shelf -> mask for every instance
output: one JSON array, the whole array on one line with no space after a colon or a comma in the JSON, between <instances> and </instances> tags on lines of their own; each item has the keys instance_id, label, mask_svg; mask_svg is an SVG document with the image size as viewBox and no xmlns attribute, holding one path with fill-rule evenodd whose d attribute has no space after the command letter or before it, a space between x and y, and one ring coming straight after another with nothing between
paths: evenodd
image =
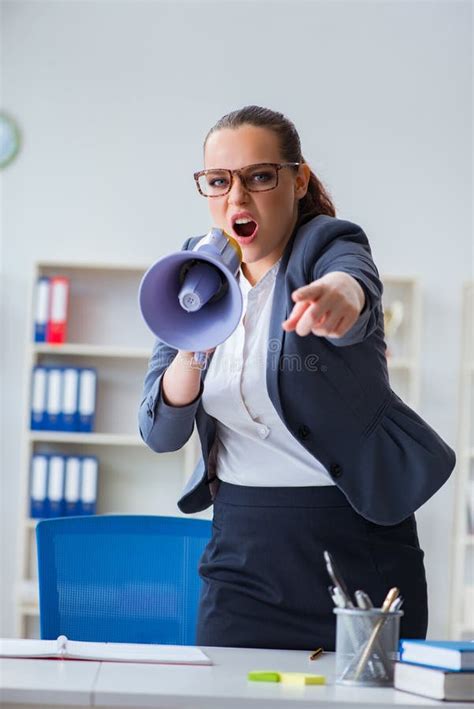
<instances>
[{"instance_id":1,"label":"shelf","mask_svg":"<svg viewBox=\"0 0 474 709\"><path fill-rule=\"evenodd\" d=\"M147 447L139 435L133 434L92 433L58 432L60 431L29 431L29 437L32 442L71 443L107 446L134 446Z\"/></svg>"},{"instance_id":2,"label":"shelf","mask_svg":"<svg viewBox=\"0 0 474 709\"><path fill-rule=\"evenodd\" d=\"M393 358L387 358L388 370L405 369L411 369L415 367L415 363L412 359L406 358L399 358L397 357Z\"/></svg>"},{"instance_id":3,"label":"shelf","mask_svg":"<svg viewBox=\"0 0 474 709\"><path fill-rule=\"evenodd\" d=\"M410 276L392 275L388 274L382 274L381 279L384 285L405 285L416 286L420 280L416 277Z\"/></svg>"},{"instance_id":4,"label":"shelf","mask_svg":"<svg viewBox=\"0 0 474 709\"><path fill-rule=\"evenodd\" d=\"M122 273L145 273L151 265L151 263L146 264L115 264L111 262L95 263L97 262L86 262L64 261L60 260L56 261L52 260L42 261L37 262L37 267L38 271L59 269L78 271L105 271L114 274L115 272Z\"/></svg>"},{"instance_id":5,"label":"shelf","mask_svg":"<svg viewBox=\"0 0 474 709\"><path fill-rule=\"evenodd\" d=\"M33 343L33 352L39 354L49 354L63 356L79 356L92 357L115 358L131 359L148 360L151 355L151 346L146 348L120 347L73 343L59 344L37 343Z\"/></svg>"}]
</instances>

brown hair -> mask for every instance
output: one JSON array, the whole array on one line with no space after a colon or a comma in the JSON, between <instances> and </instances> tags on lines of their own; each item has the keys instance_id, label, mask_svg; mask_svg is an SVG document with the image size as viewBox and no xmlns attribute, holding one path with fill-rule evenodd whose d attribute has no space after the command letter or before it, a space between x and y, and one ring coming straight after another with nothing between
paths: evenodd
<instances>
[{"instance_id":1,"label":"brown hair","mask_svg":"<svg viewBox=\"0 0 474 709\"><path fill-rule=\"evenodd\" d=\"M294 124L283 114L266 108L250 105L234 111L223 116L209 131L204 142L204 149L211 134L221 129L227 128L234 129L246 124L258 127L264 127L270 129L278 136L282 158L286 162L306 162L302 156L300 139ZM336 211L330 195L316 175L311 171L307 194L299 200L298 211L298 225L306 222L318 215L323 214L335 217Z\"/></svg>"}]
</instances>

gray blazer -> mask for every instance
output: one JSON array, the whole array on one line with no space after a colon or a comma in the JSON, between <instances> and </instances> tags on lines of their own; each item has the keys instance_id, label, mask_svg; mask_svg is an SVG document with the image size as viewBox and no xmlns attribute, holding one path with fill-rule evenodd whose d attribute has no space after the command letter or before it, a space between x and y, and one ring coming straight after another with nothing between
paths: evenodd
<instances>
[{"instance_id":1,"label":"gray blazer","mask_svg":"<svg viewBox=\"0 0 474 709\"><path fill-rule=\"evenodd\" d=\"M455 453L425 421L392 391L388 377L381 298L383 289L366 235L357 224L321 214L296 229L286 247L276 278L268 342L266 380L269 397L289 432L323 464L355 510L368 520L384 525L396 524L416 510L444 484L455 466ZM166 452L180 449L190 437L196 421L202 455L178 502L179 509L186 513L197 512L211 506L217 484L213 458L216 429L215 419L207 415L201 402L206 370L202 374L201 390L195 401L181 408L166 405L161 394L162 375L177 351L157 340L149 363L139 415L139 428L143 440L153 451ZM292 291L332 271L344 271L356 278L365 291L366 303L356 323L341 339L310 335L303 337L283 330L281 324L293 308ZM192 249L200 237L187 239L182 249Z\"/></svg>"}]
</instances>

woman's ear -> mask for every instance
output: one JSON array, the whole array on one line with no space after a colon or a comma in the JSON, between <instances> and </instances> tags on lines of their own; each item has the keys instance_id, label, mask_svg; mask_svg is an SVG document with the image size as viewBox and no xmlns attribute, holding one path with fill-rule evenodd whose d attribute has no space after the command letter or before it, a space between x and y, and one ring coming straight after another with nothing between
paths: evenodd
<instances>
[{"instance_id":1,"label":"woman's ear","mask_svg":"<svg viewBox=\"0 0 474 709\"><path fill-rule=\"evenodd\" d=\"M307 163L303 163L299 166L295 181L295 194L298 199L302 199L306 195L308 188L311 172L309 165Z\"/></svg>"}]
</instances>

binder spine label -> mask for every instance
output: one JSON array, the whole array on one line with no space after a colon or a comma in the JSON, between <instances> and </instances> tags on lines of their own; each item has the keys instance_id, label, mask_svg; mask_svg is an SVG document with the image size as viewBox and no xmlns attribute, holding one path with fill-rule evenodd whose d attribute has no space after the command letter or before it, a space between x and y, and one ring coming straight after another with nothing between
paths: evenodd
<instances>
[{"instance_id":1,"label":"binder spine label","mask_svg":"<svg viewBox=\"0 0 474 709\"><path fill-rule=\"evenodd\" d=\"M62 516L63 512L64 492L64 460L63 456L57 455L52 455L49 460L48 488L49 516L52 517Z\"/></svg>"},{"instance_id":2,"label":"binder spine label","mask_svg":"<svg viewBox=\"0 0 474 709\"><path fill-rule=\"evenodd\" d=\"M94 457L85 457L82 459L81 472L81 508L82 514L96 514L97 485L98 473L98 460Z\"/></svg>"},{"instance_id":3,"label":"binder spine label","mask_svg":"<svg viewBox=\"0 0 474 709\"><path fill-rule=\"evenodd\" d=\"M79 371L74 368L66 368L63 372L62 405L61 408L61 428L66 431L76 431L78 428L78 391Z\"/></svg>"},{"instance_id":4,"label":"binder spine label","mask_svg":"<svg viewBox=\"0 0 474 709\"><path fill-rule=\"evenodd\" d=\"M37 454L32 457L31 464L30 499L30 516L33 518L42 518L46 516L47 512L46 506L47 492L48 464L48 457L45 455Z\"/></svg>"},{"instance_id":5,"label":"binder spine label","mask_svg":"<svg viewBox=\"0 0 474 709\"><path fill-rule=\"evenodd\" d=\"M47 370L43 367L36 367L33 372L32 383L31 423L31 430L41 430L45 428L46 422L46 402L47 380Z\"/></svg>"},{"instance_id":6,"label":"binder spine label","mask_svg":"<svg viewBox=\"0 0 474 709\"><path fill-rule=\"evenodd\" d=\"M92 432L94 428L96 397L96 392L97 378L96 371L92 369L84 369L80 371L79 392L79 431L86 432Z\"/></svg>"},{"instance_id":7,"label":"binder spine label","mask_svg":"<svg viewBox=\"0 0 474 709\"><path fill-rule=\"evenodd\" d=\"M65 470L65 515L75 515L79 513L80 509L80 470L81 462L79 457L73 456L66 457Z\"/></svg>"},{"instance_id":8,"label":"binder spine label","mask_svg":"<svg viewBox=\"0 0 474 709\"><path fill-rule=\"evenodd\" d=\"M46 419L46 425L49 430L60 430L61 426L60 416L61 410L62 371L56 368L52 368L48 371L47 392Z\"/></svg>"}]
</instances>

